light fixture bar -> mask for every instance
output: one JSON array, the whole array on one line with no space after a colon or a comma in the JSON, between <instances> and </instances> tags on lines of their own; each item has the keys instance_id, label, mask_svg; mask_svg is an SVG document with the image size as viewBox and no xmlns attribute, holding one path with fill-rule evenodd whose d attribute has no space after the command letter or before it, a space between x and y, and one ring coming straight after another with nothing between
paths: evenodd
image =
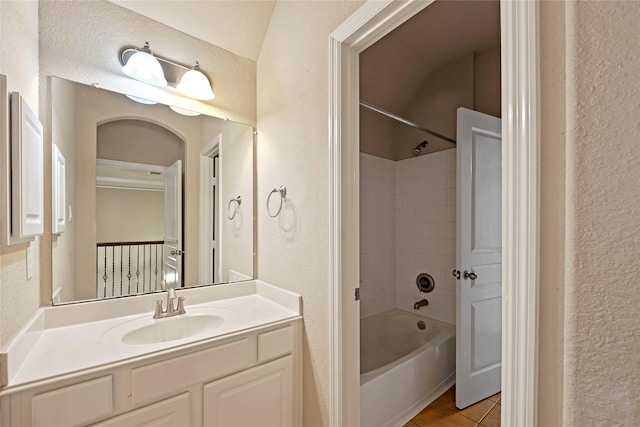
<instances>
[{"instance_id":1,"label":"light fixture bar","mask_svg":"<svg viewBox=\"0 0 640 427\"><path fill-rule=\"evenodd\" d=\"M163 70L164 74L169 86L176 87L182 76L192 68L167 59L159 56L154 53L154 58L158 60ZM140 51L140 49L134 48L125 48L120 55L120 62L123 67L132 55Z\"/></svg>"},{"instance_id":2,"label":"light fixture bar","mask_svg":"<svg viewBox=\"0 0 640 427\"><path fill-rule=\"evenodd\" d=\"M190 67L175 62L152 53L149 47L149 43L145 41L145 46L141 49L133 47L125 48L121 53L119 57L124 72L131 77L149 84L161 86L170 86L178 90L181 94L190 98L201 100L209 100L215 97L211 85L211 81L205 74L200 71L197 60L194 66Z\"/></svg>"}]
</instances>

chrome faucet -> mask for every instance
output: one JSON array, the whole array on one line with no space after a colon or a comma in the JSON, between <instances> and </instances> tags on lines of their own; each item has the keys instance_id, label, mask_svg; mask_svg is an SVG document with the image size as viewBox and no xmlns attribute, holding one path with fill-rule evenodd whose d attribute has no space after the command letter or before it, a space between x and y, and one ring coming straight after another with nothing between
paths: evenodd
<instances>
[{"instance_id":1,"label":"chrome faucet","mask_svg":"<svg viewBox=\"0 0 640 427\"><path fill-rule=\"evenodd\" d=\"M428 305L428 300L424 299L422 299L414 304L414 308L415 310L419 310L420 308Z\"/></svg>"},{"instance_id":2,"label":"chrome faucet","mask_svg":"<svg viewBox=\"0 0 640 427\"><path fill-rule=\"evenodd\" d=\"M154 314L153 319L157 319L174 316L186 313L184 306L185 297L178 297L177 307L173 304L176 298L176 294L175 289L170 287L168 288L166 287L166 283L163 279L161 283L163 292L165 289L167 292L166 310L164 310L162 304L162 300L157 300Z\"/></svg>"}]
</instances>

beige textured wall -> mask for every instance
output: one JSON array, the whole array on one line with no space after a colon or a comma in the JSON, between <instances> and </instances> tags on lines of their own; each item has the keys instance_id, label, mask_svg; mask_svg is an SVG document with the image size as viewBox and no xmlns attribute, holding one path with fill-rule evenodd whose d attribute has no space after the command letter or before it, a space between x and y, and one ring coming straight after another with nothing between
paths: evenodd
<instances>
[{"instance_id":1,"label":"beige textured wall","mask_svg":"<svg viewBox=\"0 0 640 427\"><path fill-rule=\"evenodd\" d=\"M258 61L257 75L258 147L258 278L301 294L304 302L304 425L308 427L329 425L329 372L330 311L328 265L328 227L329 223L328 198L329 184L328 169L328 35L363 3L358 1L348 2L296 2L284 1L276 4L269 28ZM270 191L283 184L287 186L287 202L279 218L269 218L264 204Z\"/></svg>"},{"instance_id":2,"label":"beige textured wall","mask_svg":"<svg viewBox=\"0 0 640 427\"><path fill-rule=\"evenodd\" d=\"M640 74L640 3L623 1L599 2L580 2L568 2L566 12L567 38L566 68L567 72L567 153L566 256L565 345L564 424L572 426L602 425L611 426L637 425L640 414L640 318L638 307L640 303L640 288L637 277L640 254L640 151L637 144L640 139L640 86L637 81Z\"/></svg>"},{"instance_id":3,"label":"beige textured wall","mask_svg":"<svg viewBox=\"0 0 640 427\"><path fill-rule=\"evenodd\" d=\"M538 426L562 426L564 342L565 236L566 147L565 138L566 81L565 74L565 4L561 2L540 2L540 75L541 95L540 203L540 282L539 305L539 355Z\"/></svg>"},{"instance_id":4,"label":"beige textured wall","mask_svg":"<svg viewBox=\"0 0 640 427\"><path fill-rule=\"evenodd\" d=\"M39 115L38 58L38 2L22 1L0 1L0 73L7 75L7 91L19 91L34 112ZM40 302L40 237L30 244L33 249L34 277L28 281L26 277L26 244L0 249L0 347L5 347L38 307ZM45 164L45 172L49 166Z\"/></svg>"},{"instance_id":5,"label":"beige textured wall","mask_svg":"<svg viewBox=\"0 0 640 427\"><path fill-rule=\"evenodd\" d=\"M476 53L474 55L474 69L473 98L474 110L497 117L501 117L501 65L500 46L496 46Z\"/></svg>"}]
</instances>

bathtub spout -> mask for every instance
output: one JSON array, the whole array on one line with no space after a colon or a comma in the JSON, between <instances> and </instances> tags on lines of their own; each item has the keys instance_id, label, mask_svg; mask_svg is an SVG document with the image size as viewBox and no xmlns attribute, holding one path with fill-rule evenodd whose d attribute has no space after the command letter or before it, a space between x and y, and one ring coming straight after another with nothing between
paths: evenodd
<instances>
[{"instance_id":1,"label":"bathtub spout","mask_svg":"<svg viewBox=\"0 0 640 427\"><path fill-rule=\"evenodd\" d=\"M420 308L428 305L428 300L424 299L422 299L414 304L414 308L415 310L419 310Z\"/></svg>"}]
</instances>

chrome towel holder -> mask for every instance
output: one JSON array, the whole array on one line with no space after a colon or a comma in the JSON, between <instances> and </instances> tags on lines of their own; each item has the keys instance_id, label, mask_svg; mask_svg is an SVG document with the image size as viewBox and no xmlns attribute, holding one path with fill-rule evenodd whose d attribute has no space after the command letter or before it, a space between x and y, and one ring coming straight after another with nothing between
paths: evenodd
<instances>
[{"instance_id":1,"label":"chrome towel holder","mask_svg":"<svg viewBox=\"0 0 640 427\"><path fill-rule=\"evenodd\" d=\"M273 218L277 217L280 213L283 206L283 202L287 193L287 188L282 184L279 188L275 188L271 190L267 199L267 211L269 216ZM280 202L277 211L273 214L271 213L270 206L270 201L273 194L280 194Z\"/></svg>"},{"instance_id":2,"label":"chrome towel holder","mask_svg":"<svg viewBox=\"0 0 640 427\"><path fill-rule=\"evenodd\" d=\"M241 204L242 200L241 196L239 194L237 197L230 199L229 203L228 204L228 218L229 220L233 220L236 216ZM231 208L234 203L235 203L234 207L233 212L231 212Z\"/></svg>"}]
</instances>

